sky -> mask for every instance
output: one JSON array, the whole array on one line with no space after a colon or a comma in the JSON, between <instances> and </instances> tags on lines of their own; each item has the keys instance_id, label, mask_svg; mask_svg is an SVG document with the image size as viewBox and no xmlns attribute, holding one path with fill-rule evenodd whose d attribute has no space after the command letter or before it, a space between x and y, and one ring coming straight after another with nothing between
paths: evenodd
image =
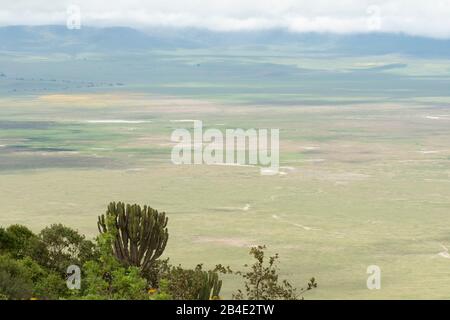
<instances>
[{"instance_id":1,"label":"sky","mask_svg":"<svg viewBox=\"0 0 450 320\"><path fill-rule=\"evenodd\" d=\"M0 26L15 25L43 25L72 23L76 20L85 26L125 26L143 29L162 26L175 27L196 27L219 31L261 30L279 28L295 32L315 32L356 33L376 31L381 32L396 32L436 38L450 38L450 0L309 0L181 0L94 0L0 0Z\"/></svg>"}]
</instances>

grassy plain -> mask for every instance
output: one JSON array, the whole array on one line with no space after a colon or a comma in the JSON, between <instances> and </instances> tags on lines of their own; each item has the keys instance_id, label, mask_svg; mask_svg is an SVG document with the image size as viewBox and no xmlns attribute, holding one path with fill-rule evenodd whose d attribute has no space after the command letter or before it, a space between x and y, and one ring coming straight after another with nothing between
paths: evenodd
<instances>
[{"instance_id":1,"label":"grassy plain","mask_svg":"<svg viewBox=\"0 0 450 320\"><path fill-rule=\"evenodd\" d=\"M209 265L216 263L229 264L236 268L248 261L247 250L251 245L265 244L282 255L282 273L300 285L313 275L319 280L320 288L310 296L316 298L412 298L447 297L450 272L449 260L439 255L450 242L450 180L448 139L450 132L447 118L431 107L391 104L339 106L237 106L140 94L118 95L93 94L89 95L52 95L4 100L2 114L12 112L1 123L1 183L2 207L1 224L23 223L37 230L51 223L62 222L92 236L96 236L96 217L110 200L146 203L169 213L171 236L167 252L173 261L189 266L201 261ZM202 119L207 127L228 128L281 128L281 174L273 177L261 176L257 168L213 166L175 166L170 161L170 132L181 125L170 120ZM382 291L369 291L366 287L366 267L372 264L379 265L383 270ZM238 284L231 278L224 290L228 294ZM112 101L104 105L97 105L97 101ZM117 120L111 123L98 120Z\"/></svg>"},{"instance_id":2,"label":"grassy plain","mask_svg":"<svg viewBox=\"0 0 450 320\"><path fill-rule=\"evenodd\" d=\"M50 224L61 222L93 237L97 234L96 219L110 200L146 203L169 214L170 238L166 254L174 262L189 266L202 262L209 266L219 263L238 268L249 261L248 248L256 244L267 244L272 252L280 252L282 274L299 286L315 275L320 287L307 295L311 298L448 298L450 290L450 264L445 247L450 247L450 118L448 84L449 64L440 60L425 61L399 56L355 58L320 59L284 53L266 55L233 51L215 52L190 51L121 57L99 57L95 55L30 57L25 55L3 54L0 59L0 70L8 76L0 81L0 225L22 223L37 231ZM281 175L261 176L258 168L217 166L175 166L170 161L170 133L184 124L172 120L201 119L207 128L280 128ZM366 288L366 268L374 263L382 269L382 289L371 291ZM226 297L239 286L236 279L228 279L224 288Z\"/></svg>"}]
</instances>

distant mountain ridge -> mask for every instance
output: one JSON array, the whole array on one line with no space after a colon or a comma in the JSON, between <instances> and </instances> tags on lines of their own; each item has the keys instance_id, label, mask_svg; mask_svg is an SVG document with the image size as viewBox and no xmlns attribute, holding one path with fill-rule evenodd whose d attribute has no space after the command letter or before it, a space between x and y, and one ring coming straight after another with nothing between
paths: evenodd
<instances>
[{"instance_id":1,"label":"distant mountain ridge","mask_svg":"<svg viewBox=\"0 0 450 320\"><path fill-rule=\"evenodd\" d=\"M16 26L0 27L0 51L39 52L64 52L68 53L79 52L114 51L122 52L161 49L222 47L244 46L248 47L255 46L280 45L298 47L299 51L315 52L342 55L378 55L395 53L428 57L450 57L450 40L443 40L411 36L400 34L373 33L341 35L328 33L293 33L283 30L277 30L234 32L216 32L207 30L190 28L159 28L143 31L125 27L110 27L106 28L84 27L79 30L70 30L63 26L55 26Z\"/></svg>"}]
</instances>

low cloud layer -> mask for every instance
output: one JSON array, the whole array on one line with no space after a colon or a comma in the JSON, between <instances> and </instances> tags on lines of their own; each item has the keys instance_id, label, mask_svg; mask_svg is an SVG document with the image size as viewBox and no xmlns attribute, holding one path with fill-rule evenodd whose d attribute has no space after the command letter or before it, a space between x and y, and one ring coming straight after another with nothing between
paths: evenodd
<instances>
[{"instance_id":1,"label":"low cloud layer","mask_svg":"<svg viewBox=\"0 0 450 320\"><path fill-rule=\"evenodd\" d=\"M72 2L44 0L0 0L0 25L32 25L65 24L69 17L67 10L70 5L76 5L81 9L81 25L98 26L126 26L145 29L157 26L184 27L197 27L223 31L256 30L282 28L295 32L306 32L315 31L320 32L353 33L374 31L389 32L402 32L408 34L439 38L450 38L450 0L393 0L389 1L349 0L332 1L318 0L311 1L291 0L166 0L117 0L113 2L105 0L79 0Z\"/></svg>"}]
</instances>

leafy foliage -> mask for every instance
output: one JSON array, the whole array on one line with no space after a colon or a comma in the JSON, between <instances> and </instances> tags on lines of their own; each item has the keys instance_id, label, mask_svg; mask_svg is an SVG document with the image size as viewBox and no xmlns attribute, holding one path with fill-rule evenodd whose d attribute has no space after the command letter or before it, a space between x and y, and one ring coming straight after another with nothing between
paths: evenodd
<instances>
[{"instance_id":1,"label":"leafy foliage","mask_svg":"<svg viewBox=\"0 0 450 320\"><path fill-rule=\"evenodd\" d=\"M0 293L9 299L27 299L32 297L39 299L55 299L71 297L65 281L67 267L72 264L80 264L90 259L95 261L95 244L86 240L78 232L62 225L53 225L43 230L38 236L24 226L18 225L12 225L6 229L0 228L0 252L1 256L0 279Z\"/></svg>"},{"instance_id":2,"label":"leafy foliage","mask_svg":"<svg viewBox=\"0 0 450 320\"><path fill-rule=\"evenodd\" d=\"M87 285L81 297L83 299L92 299L121 300L127 299L138 300L150 299L147 293L147 282L140 274L139 268L131 266L127 267L123 266L115 257L111 249L113 238L111 235L106 233L98 237L98 242L100 249L100 257L98 261L87 261L84 266L86 276L85 281Z\"/></svg>"},{"instance_id":3,"label":"leafy foliage","mask_svg":"<svg viewBox=\"0 0 450 320\"><path fill-rule=\"evenodd\" d=\"M200 264L193 269L185 269L180 266L172 266L168 265L165 267L166 273L161 275L163 276L159 283L164 283L164 289L163 293L170 295L171 299L178 300L203 300L218 299L219 297L222 281L218 279L218 274L213 271L204 271L203 266Z\"/></svg>"},{"instance_id":4,"label":"leafy foliage","mask_svg":"<svg viewBox=\"0 0 450 320\"><path fill-rule=\"evenodd\" d=\"M6 230L0 227L0 252L9 254L13 257L17 259L21 259L27 256L31 256L35 259L42 260L46 260L48 256L45 246L40 240L38 236L36 235L30 230L24 226L20 225L10 225Z\"/></svg>"},{"instance_id":5,"label":"leafy foliage","mask_svg":"<svg viewBox=\"0 0 450 320\"><path fill-rule=\"evenodd\" d=\"M28 299L32 297L33 287L32 280L28 271L22 264L22 263L7 255L2 255L0 258L0 294L10 299L15 299L19 300L24 299Z\"/></svg>"},{"instance_id":6,"label":"leafy foliage","mask_svg":"<svg viewBox=\"0 0 450 320\"><path fill-rule=\"evenodd\" d=\"M233 274L241 276L245 283L244 291L239 290L233 297L239 299L263 300L268 299L299 299L303 293L318 286L312 277L306 289L296 290L287 280L279 281L277 263L278 255L272 256L266 261L263 246L252 248L250 254L257 260L247 272L234 272L229 268L218 264L214 270L204 270L202 264L198 264L194 269L185 269L180 265L174 266L169 263L169 259L158 259L163 252L168 239L167 218L151 208L112 203L108 208L109 215L99 217L100 235L93 241L88 240L77 231L61 224L54 224L44 229L37 235L24 226L14 225L0 229L0 300L9 299L50 299L155 300L183 299L188 300L220 299L220 291L223 283L218 274ZM81 266L82 274L81 288L77 290L69 290L66 284L66 270L69 265Z\"/></svg>"},{"instance_id":7,"label":"leafy foliage","mask_svg":"<svg viewBox=\"0 0 450 320\"><path fill-rule=\"evenodd\" d=\"M47 264L50 268L63 274L65 274L68 266L73 265L81 266L86 262L90 260L96 260L99 254L94 243L86 239L75 230L72 229L61 224L54 224L42 230L39 235L48 253L48 259Z\"/></svg>"},{"instance_id":8,"label":"leafy foliage","mask_svg":"<svg viewBox=\"0 0 450 320\"><path fill-rule=\"evenodd\" d=\"M245 282L245 293L240 290L232 296L236 299L261 300L273 300L280 299L291 300L304 299L300 296L305 292L317 287L317 284L314 278L311 278L306 288L307 289L302 289L298 292L287 280L280 281L278 273L277 261L279 258L278 253L270 257L267 263L265 263L265 246L259 246L251 248L250 253L257 261L251 266L249 271L245 272L235 272L239 275L242 276Z\"/></svg>"}]
</instances>

